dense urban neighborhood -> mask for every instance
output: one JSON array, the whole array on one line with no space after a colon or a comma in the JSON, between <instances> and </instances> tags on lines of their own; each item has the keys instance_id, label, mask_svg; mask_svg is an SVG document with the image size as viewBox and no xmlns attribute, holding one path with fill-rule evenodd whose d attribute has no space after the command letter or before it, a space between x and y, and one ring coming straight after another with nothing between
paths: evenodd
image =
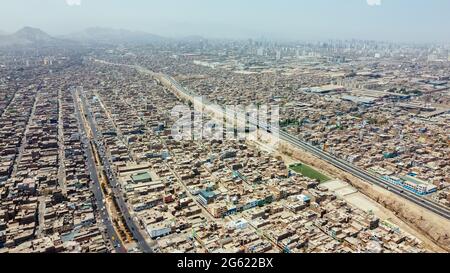
<instances>
[{"instance_id":1,"label":"dense urban neighborhood","mask_svg":"<svg viewBox=\"0 0 450 273\"><path fill-rule=\"evenodd\" d=\"M30 42L14 47L0 47L0 253L54 252L137 253L343 253L417 253L450 251L450 48L439 45L419 45L357 40L333 40L313 43L275 42L268 40L219 40L199 38L186 41L165 40L142 44L125 43L118 45L103 43L84 44L53 38L38 29L26 28L13 35L29 38ZM253 119L249 109L264 110L273 117ZM229 113L224 109L237 106L242 111Z\"/></svg>"}]
</instances>

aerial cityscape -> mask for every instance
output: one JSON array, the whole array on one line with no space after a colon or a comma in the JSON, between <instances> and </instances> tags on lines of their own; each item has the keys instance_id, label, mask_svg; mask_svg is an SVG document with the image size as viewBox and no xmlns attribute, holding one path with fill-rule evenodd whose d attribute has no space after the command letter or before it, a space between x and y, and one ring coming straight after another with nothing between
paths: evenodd
<instances>
[{"instance_id":1,"label":"aerial cityscape","mask_svg":"<svg viewBox=\"0 0 450 273\"><path fill-rule=\"evenodd\" d=\"M234 1L228 6L199 1L189 8L189 1L171 0L182 6L171 16L162 1L149 1L147 5L134 1L114 1L104 8L111 16L100 14L101 1L45 0L42 6L32 4L19 12L32 13L33 8L43 14L15 20L21 1L5 4L0 17L0 55L0 253L331 253L450 253L450 47L449 18L441 14L450 4L432 0L422 10L425 21L433 10L436 15L425 24L433 30L426 31L405 14L398 14L399 20L411 20L394 26L380 23L376 32L369 24L372 16L391 16L399 3L379 0L348 0L358 8L340 7L335 13L362 13L352 22L371 31L354 28L343 31L348 19L335 27L332 14L327 24L319 23L314 26L300 18L282 19L282 10L291 15L289 1L264 1L254 8L266 17L236 18L254 7ZM302 1L306 11L313 14L329 0ZM411 14L419 12L422 4L412 0ZM155 18L144 19L146 9L153 9ZM228 19L223 13L234 8L239 11ZM222 19L234 20L229 28L221 25ZM144 23L135 27L133 17L139 18Z\"/></svg>"}]
</instances>

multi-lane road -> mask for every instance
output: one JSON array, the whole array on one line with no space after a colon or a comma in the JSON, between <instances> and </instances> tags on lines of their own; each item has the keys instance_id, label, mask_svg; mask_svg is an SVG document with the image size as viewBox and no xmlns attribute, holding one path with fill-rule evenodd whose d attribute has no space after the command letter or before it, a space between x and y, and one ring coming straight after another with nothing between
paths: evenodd
<instances>
[{"instance_id":1,"label":"multi-lane road","mask_svg":"<svg viewBox=\"0 0 450 273\"><path fill-rule=\"evenodd\" d=\"M96 124L93 119L93 116L86 102L85 94L79 94L86 117L88 121L93 134L93 139L99 155L103 164L103 168L108 178L108 180L112 188L113 193L118 206L128 227L137 243L138 247L145 253L152 253L153 251L142 234L139 228L134 221L129 211L121 191L118 187L117 179L114 173L109 160L106 149L101 140L102 138L96 127Z\"/></svg>"},{"instance_id":2,"label":"multi-lane road","mask_svg":"<svg viewBox=\"0 0 450 273\"><path fill-rule=\"evenodd\" d=\"M90 141L87 137L87 133L85 128L84 128L82 116L80 111L75 92L73 92L76 116L80 127L82 132L82 141L85 148L87 159L87 166L91 175L93 182L91 189L93 191L96 202L97 210L98 210L103 224L106 228L106 232L111 241L116 252L121 253L125 253L126 251L125 247L120 243L118 234L114 228L107 211L102 191L96 166L94 161L94 157L92 149L90 145Z\"/></svg>"}]
</instances>

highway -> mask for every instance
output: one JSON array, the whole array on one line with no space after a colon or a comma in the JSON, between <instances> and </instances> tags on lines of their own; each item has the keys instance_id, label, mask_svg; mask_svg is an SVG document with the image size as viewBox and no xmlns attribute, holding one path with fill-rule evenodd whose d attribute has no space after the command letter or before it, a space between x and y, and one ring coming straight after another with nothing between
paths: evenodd
<instances>
[{"instance_id":1,"label":"highway","mask_svg":"<svg viewBox=\"0 0 450 273\"><path fill-rule=\"evenodd\" d=\"M274 131L278 131L280 139L288 143L294 147L299 148L314 155L319 158L342 170L351 174L356 177L368 182L384 188L414 203L447 219L450 219L450 209L419 196L409 192L398 186L385 181L381 178L346 161L336 157L308 143L303 141L296 137L278 128L273 128L269 125L252 117L247 117L249 124L269 133L273 133ZM177 89L175 90L181 93L197 103L203 103L203 105L211 105L211 103L204 99L200 100L196 94L183 87L170 76L159 74L155 75L161 79L164 79L166 83L170 83L169 87ZM237 113L231 113L231 116L234 114L240 122L246 123L246 118L244 115ZM225 115L224 111L220 115L230 116L230 112Z\"/></svg>"},{"instance_id":2,"label":"highway","mask_svg":"<svg viewBox=\"0 0 450 273\"><path fill-rule=\"evenodd\" d=\"M426 199L426 198L408 192L399 186L392 184L373 174L344 160L336 157L286 132L270 126L262 122L250 117L246 117L237 113L226 113L219 107L214 107L212 103L203 98L201 100L198 95L186 88L182 86L174 79L168 75L153 72L143 67L135 65L121 65L124 66L137 70L138 72L147 74L158 80L168 88L180 94L193 102L204 106L208 106L215 111L222 111L219 113L214 113L224 116L235 116L241 122L246 122L246 118L251 125L272 134L276 129L279 133L280 139L295 147L305 151L350 174L362 180L384 188L389 191L414 203L421 207L430 211L450 221L450 209ZM122 64L114 64L99 60L94 60L103 64L118 65Z\"/></svg>"},{"instance_id":3,"label":"highway","mask_svg":"<svg viewBox=\"0 0 450 273\"><path fill-rule=\"evenodd\" d=\"M112 189L116 201L126 223L133 236L136 240L139 248L145 253L153 253L152 249L147 242L139 229L133 220L130 214L125 201L122 193L118 188L118 183L115 175L112 170L107 154L106 149L101 141L102 137L99 133L96 127L96 123L94 122L92 114L89 108L86 103L86 100L83 94L79 94L82 101L83 107L85 110L87 120L88 119L90 127L93 133L94 142L96 146L102 162L105 171Z\"/></svg>"}]
</instances>

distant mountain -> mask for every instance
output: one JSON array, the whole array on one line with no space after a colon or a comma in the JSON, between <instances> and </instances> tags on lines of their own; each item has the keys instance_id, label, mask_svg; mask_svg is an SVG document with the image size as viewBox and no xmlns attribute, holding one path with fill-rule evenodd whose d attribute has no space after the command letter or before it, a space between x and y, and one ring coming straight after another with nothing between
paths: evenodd
<instances>
[{"instance_id":1,"label":"distant mountain","mask_svg":"<svg viewBox=\"0 0 450 273\"><path fill-rule=\"evenodd\" d=\"M162 42L167 40L167 38L152 34L144 32L132 31L120 29L116 29L95 27L96 28L89 28L83 31L63 36L64 38L76 41L81 43L96 44L94 43L109 44L144 44L149 43Z\"/></svg>"},{"instance_id":2,"label":"distant mountain","mask_svg":"<svg viewBox=\"0 0 450 273\"><path fill-rule=\"evenodd\" d=\"M43 31L37 28L28 27L24 27L12 35L12 36L24 41L32 43L41 42L45 42L54 41L55 39Z\"/></svg>"},{"instance_id":3,"label":"distant mountain","mask_svg":"<svg viewBox=\"0 0 450 273\"><path fill-rule=\"evenodd\" d=\"M0 36L7 35L8 33L4 31L0 30Z\"/></svg>"},{"instance_id":4,"label":"distant mountain","mask_svg":"<svg viewBox=\"0 0 450 273\"><path fill-rule=\"evenodd\" d=\"M185 42L199 42L206 41L207 39L201 36L197 35L192 35L190 36L186 36L182 38L178 39Z\"/></svg>"},{"instance_id":5,"label":"distant mountain","mask_svg":"<svg viewBox=\"0 0 450 273\"><path fill-rule=\"evenodd\" d=\"M11 46L40 46L59 45L68 43L68 41L57 39L49 35L41 30L37 28L25 27L12 34L4 35L0 36L0 46L4 47Z\"/></svg>"}]
</instances>

